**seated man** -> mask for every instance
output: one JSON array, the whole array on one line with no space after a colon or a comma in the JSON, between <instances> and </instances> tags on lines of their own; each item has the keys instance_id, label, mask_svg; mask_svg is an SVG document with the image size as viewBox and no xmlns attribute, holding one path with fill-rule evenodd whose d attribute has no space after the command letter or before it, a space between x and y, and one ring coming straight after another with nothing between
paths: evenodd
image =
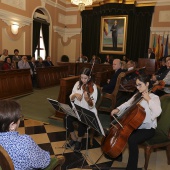
<instances>
[{"instance_id":1,"label":"seated man","mask_svg":"<svg viewBox=\"0 0 170 170\"><path fill-rule=\"evenodd\" d=\"M127 71L129 71L135 69L135 62L133 60L129 60L127 63Z\"/></svg>"},{"instance_id":2,"label":"seated man","mask_svg":"<svg viewBox=\"0 0 170 170\"><path fill-rule=\"evenodd\" d=\"M159 60L160 62L160 67L156 73L154 74L157 75L158 75L162 73L166 70L167 70L166 62L166 58L164 57Z\"/></svg>"},{"instance_id":3,"label":"seated man","mask_svg":"<svg viewBox=\"0 0 170 170\"><path fill-rule=\"evenodd\" d=\"M121 66L121 60L119 59L114 59L113 62L113 69L115 72L112 77L112 78L107 81L107 84L104 85L102 89L103 92L110 93L111 94L114 90L116 83L117 79L119 75L122 71Z\"/></svg>"},{"instance_id":4,"label":"seated man","mask_svg":"<svg viewBox=\"0 0 170 170\"><path fill-rule=\"evenodd\" d=\"M166 69L160 76L152 76L152 80L156 82L153 84L152 92L153 92L160 96L164 94L158 92L160 91L158 90L162 90L165 86L169 86L170 84L170 60L169 58L166 62L167 67L167 71Z\"/></svg>"},{"instance_id":5,"label":"seated man","mask_svg":"<svg viewBox=\"0 0 170 170\"><path fill-rule=\"evenodd\" d=\"M47 67L54 66L51 60L51 57L49 56L47 56L45 61L44 62L45 67Z\"/></svg>"}]
</instances>

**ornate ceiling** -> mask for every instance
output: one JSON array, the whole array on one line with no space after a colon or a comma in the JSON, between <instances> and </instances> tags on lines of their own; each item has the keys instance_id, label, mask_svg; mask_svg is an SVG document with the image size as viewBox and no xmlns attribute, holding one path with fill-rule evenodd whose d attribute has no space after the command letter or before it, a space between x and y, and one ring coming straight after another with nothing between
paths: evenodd
<instances>
[{"instance_id":1,"label":"ornate ceiling","mask_svg":"<svg viewBox=\"0 0 170 170\"><path fill-rule=\"evenodd\" d=\"M113 3L117 3L130 4L134 4L138 7L147 6L155 6L158 1L160 1L160 0L94 0L93 5L88 7L87 5L86 9L93 9L91 8L96 7L104 4ZM165 1L166 0L162 0L161 1Z\"/></svg>"}]
</instances>

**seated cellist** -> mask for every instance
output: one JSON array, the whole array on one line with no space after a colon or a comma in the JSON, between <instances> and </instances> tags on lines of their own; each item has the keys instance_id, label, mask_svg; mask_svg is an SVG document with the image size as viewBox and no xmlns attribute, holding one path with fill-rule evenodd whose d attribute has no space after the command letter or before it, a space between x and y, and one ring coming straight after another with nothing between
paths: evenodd
<instances>
[{"instance_id":1,"label":"seated cellist","mask_svg":"<svg viewBox=\"0 0 170 170\"><path fill-rule=\"evenodd\" d=\"M146 113L144 120L141 125L137 129L132 132L128 139L129 152L129 156L127 165L126 170L137 170L138 160L138 155L139 153L138 148L138 144L140 144L152 137L153 137L155 133L155 129L157 126L157 118L161 113L162 109L161 108L160 100L158 96L152 93L148 92L150 81L150 80L149 76L145 75L139 75L136 80L136 86L139 92L140 93L135 94L132 98L115 109L111 111L111 116L116 115L120 116L123 111L127 108L132 105L134 101L141 97L141 99L139 103L144 109Z\"/></svg>"}]
</instances>

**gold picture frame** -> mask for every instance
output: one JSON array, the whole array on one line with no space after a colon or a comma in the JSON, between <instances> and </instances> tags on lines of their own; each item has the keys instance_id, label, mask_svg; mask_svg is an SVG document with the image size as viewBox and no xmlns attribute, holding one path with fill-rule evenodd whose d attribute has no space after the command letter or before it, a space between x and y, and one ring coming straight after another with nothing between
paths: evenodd
<instances>
[{"instance_id":1,"label":"gold picture frame","mask_svg":"<svg viewBox=\"0 0 170 170\"><path fill-rule=\"evenodd\" d=\"M101 19L100 36L100 53L107 54L125 54L126 52L126 45L127 33L128 17L127 15L123 15L119 16L115 15L116 16L102 16Z\"/></svg>"}]
</instances>

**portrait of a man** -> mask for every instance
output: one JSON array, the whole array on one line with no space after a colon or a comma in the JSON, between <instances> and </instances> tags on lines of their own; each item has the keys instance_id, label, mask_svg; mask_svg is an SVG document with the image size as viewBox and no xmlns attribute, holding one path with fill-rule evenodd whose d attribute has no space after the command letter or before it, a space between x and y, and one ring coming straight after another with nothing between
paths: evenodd
<instances>
[{"instance_id":1,"label":"portrait of a man","mask_svg":"<svg viewBox=\"0 0 170 170\"><path fill-rule=\"evenodd\" d=\"M127 16L114 16L116 17L110 16L103 16L105 17L101 17L101 24L100 41L100 52L103 53L121 54L123 54L125 53L126 43L127 23Z\"/></svg>"}]
</instances>

